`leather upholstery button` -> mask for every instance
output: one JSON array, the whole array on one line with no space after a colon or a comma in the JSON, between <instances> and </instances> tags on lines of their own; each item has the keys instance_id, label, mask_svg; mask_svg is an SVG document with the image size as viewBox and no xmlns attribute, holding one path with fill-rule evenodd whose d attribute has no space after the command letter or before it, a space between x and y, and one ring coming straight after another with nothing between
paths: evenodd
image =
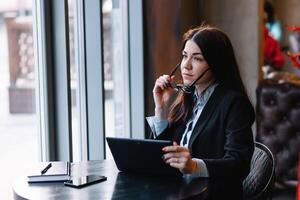
<instances>
[{"instance_id":1,"label":"leather upholstery button","mask_svg":"<svg viewBox=\"0 0 300 200\"><path fill-rule=\"evenodd\" d=\"M300 141L300 123L299 119L300 115L300 86L288 83L284 84L279 84L271 80L264 80L259 85L257 89L257 115L256 120L258 129L257 130L257 140L267 145L273 153L276 160L278 161L275 167L276 177L278 181L293 180L298 180L295 172L297 168L298 148Z\"/></svg>"}]
</instances>

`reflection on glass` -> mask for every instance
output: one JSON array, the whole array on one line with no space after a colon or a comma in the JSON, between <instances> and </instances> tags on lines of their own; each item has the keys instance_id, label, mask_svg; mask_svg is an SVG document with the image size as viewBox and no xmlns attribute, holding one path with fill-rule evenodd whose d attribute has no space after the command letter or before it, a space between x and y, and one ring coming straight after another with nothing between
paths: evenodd
<instances>
[{"instance_id":1,"label":"reflection on glass","mask_svg":"<svg viewBox=\"0 0 300 200\"><path fill-rule=\"evenodd\" d=\"M128 80L128 54L127 50L128 46L127 33L127 5L126 1L110 0L104 0L102 9L103 17L104 59L104 78L105 100L105 132L106 136L125 137L129 137L129 121ZM111 154L109 149L106 144L107 157L111 159Z\"/></svg>"},{"instance_id":2,"label":"reflection on glass","mask_svg":"<svg viewBox=\"0 0 300 200\"><path fill-rule=\"evenodd\" d=\"M0 195L0 199L12 199L12 193L11 188L12 180L17 176L24 173L24 169L19 167L19 163L31 163L39 161L38 146L38 134L37 132L38 122L36 114L35 90L36 82L34 60L34 48L32 8L32 0L15 1L11 0L0 0L0 58L1 62L0 67L0 155L0 171L2 172L0 186L1 190Z\"/></svg>"},{"instance_id":3,"label":"reflection on glass","mask_svg":"<svg viewBox=\"0 0 300 200\"><path fill-rule=\"evenodd\" d=\"M84 133L81 128L84 122L81 123L81 120L85 117L81 111L81 104L83 100L80 96L81 91L80 82L85 82L79 78L81 74L80 74L79 70L81 66L79 62L79 43L82 42L82 38L79 37L79 13L75 13L76 9L77 10L81 9L80 4L79 6L78 1L72 0L68 0L69 27L69 47L70 69L70 76L71 98L71 102L72 108L71 112L72 124L72 145L73 161L79 161L87 159L87 158L84 154L85 151L82 145L84 143L83 138ZM76 7L80 7L79 9Z\"/></svg>"},{"instance_id":4,"label":"reflection on glass","mask_svg":"<svg viewBox=\"0 0 300 200\"><path fill-rule=\"evenodd\" d=\"M77 72L75 64L75 54L74 43L75 45L74 36L74 28L76 21L75 23L74 11L75 1L73 0L68 0L68 4L69 26L69 47L70 69L70 78L71 96L71 100L72 108L71 112L72 134L72 144L73 160L76 161L80 161L80 146L79 133L78 104L76 101L76 96L78 91L77 82L78 81L77 76Z\"/></svg>"}]
</instances>

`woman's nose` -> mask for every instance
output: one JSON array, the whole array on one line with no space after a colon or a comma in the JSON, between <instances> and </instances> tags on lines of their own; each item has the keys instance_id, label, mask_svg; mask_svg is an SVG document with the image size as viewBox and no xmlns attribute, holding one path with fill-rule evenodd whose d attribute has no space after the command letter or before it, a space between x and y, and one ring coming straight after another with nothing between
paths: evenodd
<instances>
[{"instance_id":1,"label":"woman's nose","mask_svg":"<svg viewBox=\"0 0 300 200\"><path fill-rule=\"evenodd\" d=\"M191 69L192 68L191 59L187 58L183 63L183 68L187 69Z\"/></svg>"}]
</instances>

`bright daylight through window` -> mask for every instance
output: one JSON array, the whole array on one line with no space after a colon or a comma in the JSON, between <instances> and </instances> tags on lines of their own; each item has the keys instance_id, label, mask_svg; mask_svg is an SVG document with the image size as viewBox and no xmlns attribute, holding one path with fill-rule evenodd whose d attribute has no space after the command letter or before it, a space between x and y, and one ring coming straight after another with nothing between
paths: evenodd
<instances>
[{"instance_id":1,"label":"bright daylight through window","mask_svg":"<svg viewBox=\"0 0 300 200\"><path fill-rule=\"evenodd\" d=\"M36 112L36 103L35 99L36 83L34 59L33 17L32 16L32 0L0 0L0 62L0 119L0 164L1 179L0 186L1 190L0 195L0 199L12 199L11 184L13 176L22 172L22 168L19 167L20 163L31 163L39 161L38 132L38 122Z\"/></svg>"}]
</instances>

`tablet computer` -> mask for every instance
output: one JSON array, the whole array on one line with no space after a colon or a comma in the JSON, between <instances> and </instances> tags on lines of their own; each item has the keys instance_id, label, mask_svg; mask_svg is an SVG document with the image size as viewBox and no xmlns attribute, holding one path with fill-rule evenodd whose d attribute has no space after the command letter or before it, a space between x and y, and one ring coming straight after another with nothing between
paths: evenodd
<instances>
[{"instance_id":1,"label":"tablet computer","mask_svg":"<svg viewBox=\"0 0 300 200\"><path fill-rule=\"evenodd\" d=\"M106 137L109 146L118 169L121 171L126 172L147 173L152 174L171 175L182 176L181 172L165 163L162 158L163 154L162 148L166 146L172 145L172 141L143 139L136 139L120 138Z\"/></svg>"}]
</instances>

